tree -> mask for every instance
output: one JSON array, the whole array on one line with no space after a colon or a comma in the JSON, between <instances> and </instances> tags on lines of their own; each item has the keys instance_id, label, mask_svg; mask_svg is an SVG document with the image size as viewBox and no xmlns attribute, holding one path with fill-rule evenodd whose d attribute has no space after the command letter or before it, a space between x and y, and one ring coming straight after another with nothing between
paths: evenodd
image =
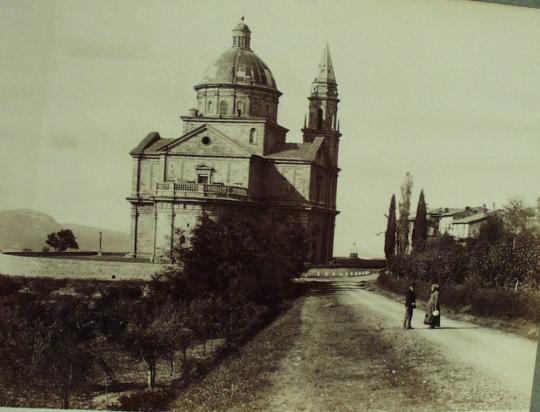
<instances>
[{"instance_id":1,"label":"tree","mask_svg":"<svg viewBox=\"0 0 540 412\"><path fill-rule=\"evenodd\" d=\"M420 193L413 229L412 236L412 245L413 251L418 252L425 250L427 241L427 231L428 229L427 212L423 189L422 189Z\"/></svg>"},{"instance_id":2,"label":"tree","mask_svg":"<svg viewBox=\"0 0 540 412\"><path fill-rule=\"evenodd\" d=\"M479 253L500 242L508 240L510 235L508 231L504 228L504 223L501 217L495 214L493 214L488 216L485 223L479 228L479 232L477 237L468 239L467 246L471 253Z\"/></svg>"},{"instance_id":3,"label":"tree","mask_svg":"<svg viewBox=\"0 0 540 412\"><path fill-rule=\"evenodd\" d=\"M64 251L68 249L78 249L79 247L75 237L71 229L62 229L58 232L54 232L47 235L46 243L57 251Z\"/></svg>"},{"instance_id":4,"label":"tree","mask_svg":"<svg viewBox=\"0 0 540 412\"><path fill-rule=\"evenodd\" d=\"M173 265L158 276L152 287L157 294L173 295L174 299L187 301L220 297L233 306L252 301L272 307L282 300L285 289L289 280L302 273L307 250L306 236L302 227L296 222L279 212L271 211L259 218L249 216L226 213L214 219L202 214L200 223L193 232L190 249L178 244L173 247L172 258Z\"/></svg>"},{"instance_id":5,"label":"tree","mask_svg":"<svg viewBox=\"0 0 540 412\"><path fill-rule=\"evenodd\" d=\"M10 374L10 380L2 381L22 392L42 392L50 397L53 393L59 396L63 409L69 409L71 394L84 389L90 380L95 363L90 343L96 337L94 327L92 312L87 304L70 296L66 296L55 300L47 299L37 296L26 297L22 300L14 296L9 305L2 307L2 313L7 312L7 317L0 316L3 331L0 335L0 371Z\"/></svg>"},{"instance_id":6,"label":"tree","mask_svg":"<svg viewBox=\"0 0 540 412\"><path fill-rule=\"evenodd\" d=\"M396 217L396 205L395 194L393 194L391 198L387 220L387 226L385 234L385 243L384 247L385 257L389 263L395 254L396 244L396 230L397 226Z\"/></svg>"},{"instance_id":7,"label":"tree","mask_svg":"<svg viewBox=\"0 0 540 412\"><path fill-rule=\"evenodd\" d=\"M532 207L528 207L522 199L514 198L508 201L503 207L503 211L504 221L509 231L515 235L519 234L527 230L529 219L535 216L535 211Z\"/></svg>"},{"instance_id":8,"label":"tree","mask_svg":"<svg viewBox=\"0 0 540 412\"><path fill-rule=\"evenodd\" d=\"M159 316L158 312L160 308L155 306L155 303L145 302L137 302L131 309L131 317L121 341L122 346L130 353L133 358L143 360L147 368L147 384L149 391L155 388L157 376L157 362L161 359L167 359L170 352L170 338L168 334L169 330L165 328Z\"/></svg>"},{"instance_id":9,"label":"tree","mask_svg":"<svg viewBox=\"0 0 540 412\"><path fill-rule=\"evenodd\" d=\"M413 179L411 174L407 171L405 179L401 187L401 199L399 203L399 218L397 232L397 254L401 256L407 253L409 242L409 223L410 205L410 201L413 184Z\"/></svg>"}]
</instances>

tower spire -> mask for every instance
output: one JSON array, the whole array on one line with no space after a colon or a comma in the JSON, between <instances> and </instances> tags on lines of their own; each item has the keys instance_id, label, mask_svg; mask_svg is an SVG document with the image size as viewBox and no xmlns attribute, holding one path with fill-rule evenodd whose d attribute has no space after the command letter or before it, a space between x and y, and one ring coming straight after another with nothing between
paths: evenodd
<instances>
[{"instance_id":1,"label":"tower spire","mask_svg":"<svg viewBox=\"0 0 540 412\"><path fill-rule=\"evenodd\" d=\"M323 98L337 98L338 93L336 80L328 44L326 44L317 70L316 76L312 84L311 93L312 98L315 96Z\"/></svg>"},{"instance_id":2,"label":"tower spire","mask_svg":"<svg viewBox=\"0 0 540 412\"><path fill-rule=\"evenodd\" d=\"M326 145L333 159L333 163L337 165L339 138L340 137L339 126L337 117L339 100L336 80L329 48L327 43L323 50L322 56L317 69L316 76L312 84L309 99L309 112L307 126L304 126L303 133L303 141L306 143L313 142L316 137L323 136Z\"/></svg>"},{"instance_id":3,"label":"tower spire","mask_svg":"<svg viewBox=\"0 0 540 412\"><path fill-rule=\"evenodd\" d=\"M326 131L335 130L338 104L339 103L337 85L329 48L328 44L326 44L318 67L316 76L312 84L310 97L308 99L310 102L308 128L313 130L322 131ZM308 139L312 139L311 135Z\"/></svg>"},{"instance_id":4,"label":"tower spire","mask_svg":"<svg viewBox=\"0 0 540 412\"><path fill-rule=\"evenodd\" d=\"M332 62L330 52L329 46L330 45L326 44L323 53L318 69L316 77L314 83L336 83L336 80Z\"/></svg>"}]
</instances>

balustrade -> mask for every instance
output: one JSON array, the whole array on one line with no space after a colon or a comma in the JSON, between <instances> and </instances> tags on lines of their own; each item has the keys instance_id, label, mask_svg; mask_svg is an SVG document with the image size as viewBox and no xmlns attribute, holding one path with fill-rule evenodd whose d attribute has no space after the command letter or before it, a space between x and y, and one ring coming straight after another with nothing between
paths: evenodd
<instances>
[{"instance_id":1,"label":"balustrade","mask_svg":"<svg viewBox=\"0 0 540 412\"><path fill-rule=\"evenodd\" d=\"M185 197L194 196L213 197L236 198L244 198L248 196L248 192L246 188L234 186L230 186L218 184L204 184L189 182L182 182L178 183L170 182L162 182L156 184L155 196L168 196Z\"/></svg>"}]
</instances>

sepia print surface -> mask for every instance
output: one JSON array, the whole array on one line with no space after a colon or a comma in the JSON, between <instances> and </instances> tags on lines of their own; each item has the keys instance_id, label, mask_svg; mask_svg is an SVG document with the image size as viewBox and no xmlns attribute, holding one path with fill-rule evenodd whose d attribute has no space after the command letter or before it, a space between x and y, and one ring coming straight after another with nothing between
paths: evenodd
<instances>
[{"instance_id":1,"label":"sepia print surface","mask_svg":"<svg viewBox=\"0 0 540 412\"><path fill-rule=\"evenodd\" d=\"M540 3L535 0L482 1L452 0L318 1L73 1L1 0L2 136L0 167L0 408L174 411L355 411L540 410L539 374L534 379L540 316L540 55Z\"/></svg>"}]
</instances>

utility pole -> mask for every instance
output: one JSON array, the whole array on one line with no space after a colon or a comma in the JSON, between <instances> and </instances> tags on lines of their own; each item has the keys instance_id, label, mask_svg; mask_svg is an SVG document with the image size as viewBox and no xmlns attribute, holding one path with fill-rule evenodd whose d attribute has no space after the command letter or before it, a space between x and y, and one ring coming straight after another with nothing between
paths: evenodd
<instances>
[{"instance_id":1,"label":"utility pole","mask_svg":"<svg viewBox=\"0 0 540 412\"><path fill-rule=\"evenodd\" d=\"M100 231L99 234L99 249L98 256L101 256L102 254L102 231Z\"/></svg>"}]
</instances>

